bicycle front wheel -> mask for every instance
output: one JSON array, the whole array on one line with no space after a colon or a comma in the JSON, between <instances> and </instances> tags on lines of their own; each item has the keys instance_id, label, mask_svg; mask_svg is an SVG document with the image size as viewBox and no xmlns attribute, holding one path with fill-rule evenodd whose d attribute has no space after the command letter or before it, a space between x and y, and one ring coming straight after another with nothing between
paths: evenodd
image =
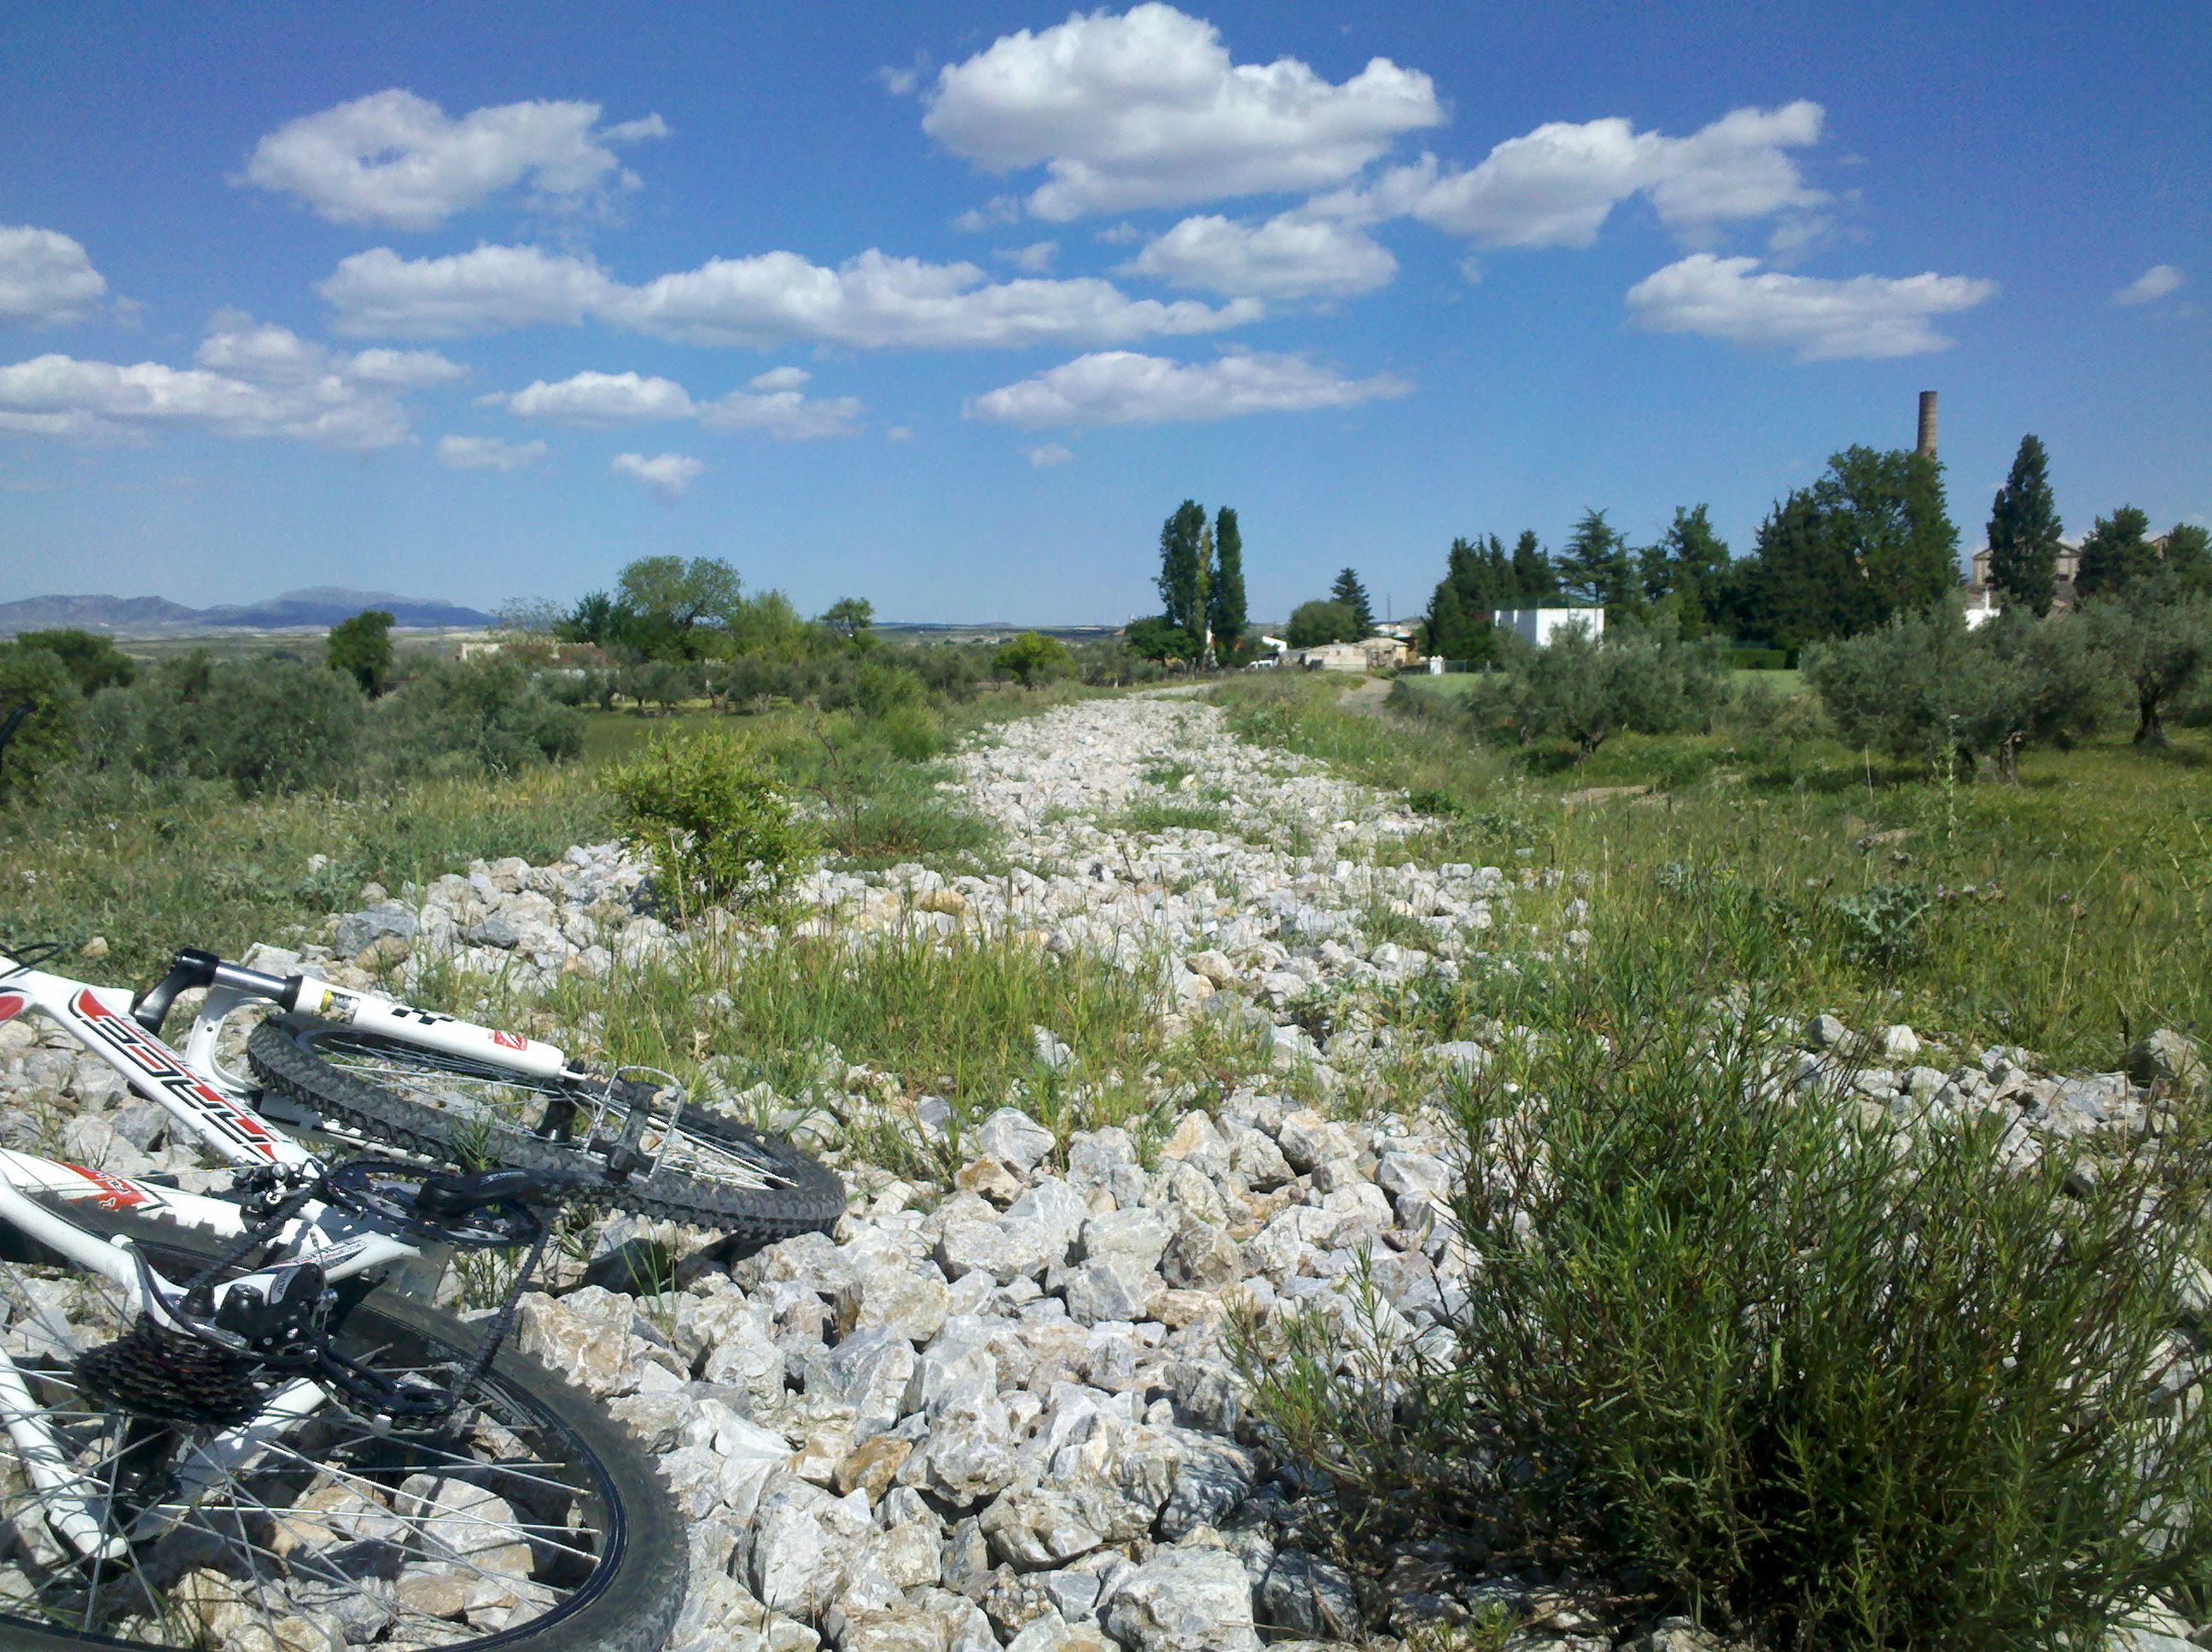
<instances>
[{"instance_id":1,"label":"bicycle front wheel","mask_svg":"<svg viewBox=\"0 0 2212 1652\"><path fill-rule=\"evenodd\" d=\"M331 1399L304 1401L276 1382L258 1414L226 1428L123 1411L79 1374L83 1355L112 1346L131 1328L112 1282L77 1270L10 1231L0 1269L1 1341L23 1382L0 1443L0 1643L33 1652L79 1652L89 1644L283 1652L359 1644L407 1648L501 1646L519 1652L655 1652L683 1604L688 1546L671 1496L639 1445L585 1395L510 1346L443 1425L381 1428ZM332 1347L391 1380L447 1386L465 1371L483 1334L422 1303L377 1289L339 1316ZM196 1230L72 1204L67 1216L101 1236L128 1233L172 1277L187 1279L215 1260L222 1246ZM17 1430L26 1420L44 1424L53 1445L27 1444Z\"/></svg>"},{"instance_id":2,"label":"bicycle front wheel","mask_svg":"<svg viewBox=\"0 0 2212 1652\"><path fill-rule=\"evenodd\" d=\"M526 1169L549 1175L568 1198L671 1219L762 1243L834 1227L846 1204L842 1183L834 1172L787 1141L689 1103L673 1121L657 1121L637 1146L645 1168L618 1175L574 1128L587 1123L605 1087L539 1078L378 1034L340 1027L269 1020L255 1029L247 1048L255 1076L282 1096L390 1145L465 1166Z\"/></svg>"}]
</instances>

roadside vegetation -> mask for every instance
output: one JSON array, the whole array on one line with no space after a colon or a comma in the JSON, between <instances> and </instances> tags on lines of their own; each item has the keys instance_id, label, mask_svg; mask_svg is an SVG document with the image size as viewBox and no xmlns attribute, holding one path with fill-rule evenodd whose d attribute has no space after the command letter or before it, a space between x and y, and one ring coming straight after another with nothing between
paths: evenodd
<instances>
[{"instance_id":1,"label":"roadside vegetation","mask_svg":"<svg viewBox=\"0 0 2212 1652\"><path fill-rule=\"evenodd\" d=\"M1001 663L992 647L899 646L873 638L865 603L842 602L819 622L800 621L776 592L745 598L724 565L665 561L633 565L617 597L587 600L578 612L599 615L610 646L572 641L576 616L520 615L497 653L453 661L394 647L388 616L372 610L333 629L329 640L223 657L197 650L137 661L102 636L55 631L0 643L0 719L20 705L28 713L0 757L0 936L93 946L77 966L100 978L143 985L180 944L240 953L254 941L292 941L331 911L488 859L516 854L537 865L641 824L640 764L686 767L694 790L707 781L690 745L701 734L790 825L778 855L787 869L816 853L868 867L924 858L972 868L992 865L991 832L945 791L939 759L963 733L1088 690L1082 681L1149 669L1124 653L1036 638ZM714 802L659 786L662 837L671 814ZM670 880L672 917L703 892L678 877Z\"/></svg>"}]
</instances>

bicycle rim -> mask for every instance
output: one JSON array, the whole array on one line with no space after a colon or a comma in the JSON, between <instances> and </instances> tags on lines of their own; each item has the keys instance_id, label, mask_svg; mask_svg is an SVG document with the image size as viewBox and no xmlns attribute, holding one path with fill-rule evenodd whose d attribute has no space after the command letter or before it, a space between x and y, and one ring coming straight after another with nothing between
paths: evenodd
<instances>
[{"instance_id":1,"label":"bicycle rim","mask_svg":"<svg viewBox=\"0 0 2212 1652\"><path fill-rule=\"evenodd\" d=\"M538 1642L603 1594L623 1564L629 1534L623 1494L598 1455L534 1388L530 1365L494 1370L451 1427L436 1434L383 1433L332 1403L280 1422L270 1410L244 1426L257 1436L249 1450L187 1491L196 1452L223 1443L220 1428L137 1423L83 1392L71 1370L77 1356L125 1331L121 1294L108 1280L71 1269L0 1261L1 1335L70 1467L91 1483L97 1538L67 1534L69 1497L34 1481L19 1447L0 1434L0 1622L39 1643L115 1642L150 1646L284 1649L367 1643L405 1647L464 1646L495 1637ZM470 1353L421 1309L372 1297L355 1309L335 1345L395 1379L412 1375L442 1387ZM160 1263L182 1274L208 1259L173 1253Z\"/></svg>"}]
</instances>

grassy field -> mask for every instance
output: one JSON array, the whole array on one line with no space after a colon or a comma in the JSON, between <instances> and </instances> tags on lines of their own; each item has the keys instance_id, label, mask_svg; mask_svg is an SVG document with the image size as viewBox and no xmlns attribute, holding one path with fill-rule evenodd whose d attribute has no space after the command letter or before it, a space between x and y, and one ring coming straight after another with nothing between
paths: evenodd
<instances>
[{"instance_id":1,"label":"grassy field","mask_svg":"<svg viewBox=\"0 0 2212 1652\"><path fill-rule=\"evenodd\" d=\"M1237 684L1221 696L1253 738L1305 750L1370 782L1405 787L1437 823L1425 853L1504 865L1555 866L1571 875L1598 952L1697 957L1707 976L1755 982L1794 1013L1830 1010L1855 1023L1905 1022L1959 1043L2022 1045L2072 1066L2110 1070L2135 1036L2160 1025L2212 1033L2212 953L2204 938L2212 908L2212 739L2183 730L2167 749L2136 748L2120 737L2024 756L2019 784L1941 784L1813 735L1615 737L1584 762L1540 774L1515 754L1476 748L1451 713L1384 720L1339 710L1328 683ZM1601 787L1621 792L1587 802L1572 796Z\"/></svg>"},{"instance_id":2,"label":"grassy field","mask_svg":"<svg viewBox=\"0 0 2212 1652\"><path fill-rule=\"evenodd\" d=\"M1413 671L1396 679L1408 692L1425 695L1449 704L1464 699L1483 678L1481 673L1457 672L1432 676ZM1803 692L1802 672L1793 671L1731 671L1726 674L1732 686L1753 685L1782 696L1794 696Z\"/></svg>"}]
</instances>

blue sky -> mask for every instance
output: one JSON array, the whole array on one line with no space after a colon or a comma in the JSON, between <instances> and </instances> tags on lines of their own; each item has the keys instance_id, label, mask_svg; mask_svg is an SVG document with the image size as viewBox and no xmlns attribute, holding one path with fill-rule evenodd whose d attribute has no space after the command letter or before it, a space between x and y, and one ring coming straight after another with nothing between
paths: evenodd
<instances>
[{"instance_id":1,"label":"blue sky","mask_svg":"<svg viewBox=\"0 0 2212 1652\"><path fill-rule=\"evenodd\" d=\"M1917 391L1938 389L1953 510L1971 546L2021 433L2042 436L2069 532L2127 501L2158 523L2212 519L2212 29L2201 6L1917 4L1496 8L1226 3L1071 13L1054 6L125 5L18 2L0 13L0 600L56 591L234 602L327 582L492 604L519 595L572 599L640 554L717 555L812 611L853 593L890 618L1096 623L1151 610L1158 524L1184 496L1239 508L1255 614L1279 615L1350 563L1401 615L1421 605L1453 535L1534 528L1555 546L1589 505L1642 540L1700 501L1741 554L1771 502L1847 444L1910 445Z\"/></svg>"}]
</instances>

